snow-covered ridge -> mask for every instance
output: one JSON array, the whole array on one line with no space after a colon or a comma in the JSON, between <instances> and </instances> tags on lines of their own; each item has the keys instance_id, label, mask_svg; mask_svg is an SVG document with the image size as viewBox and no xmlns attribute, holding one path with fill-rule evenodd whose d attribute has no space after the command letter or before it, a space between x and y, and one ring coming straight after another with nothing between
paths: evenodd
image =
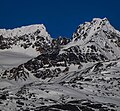
<instances>
[{"instance_id":1,"label":"snow-covered ridge","mask_svg":"<svg viewBox=\"0 0 120 111\"><path fill-rule=\"evenodd\" d=\"M79 25L75 33L73 33L72 41L70 43L63 47L63 48L60 53L66 53L66 50L76 48L81 50L81 52L80 54L86 55L90 54L88 55L94 54L98 56L98 55L102 55L106 58L110 60L120 57L120 32L115 29L110 23L107 18L102 19L98 18L94 18L91 22L86 22L83 24ZM101 60L103 58L102 56ZM95 48L96 50L93 49ZM77 48L78 47L80 48Z\"/></svg>"},{"instance_id":2,"label":"snow-covered ridge","mask_svg":"<svg viewBox=\"0 0 120 111\"><path fill-rule=\"evenodd\" d=\"M102 30L110 32L113 32L119 35L120 35L120 32L113 27L110 23L107 18L99 19L101 18L92 18L94 19L90 22L85 22L84 24L80 24L77 29L75 33L73 33L73 41L77 40L79 35L79 39L82 40L86 38L87 35L87 38L89 38L95 34L99 31Z\"/></svg>"},{"instance_id":3,"label":"snow-covered ridge","mask_svg":"<svg viewBox=\"0 0 120 111\"><path fill-rule=\"evenodd\" d=\"M50 44L48 43L50 43L52 39L46 30L45 26L42 24L37 24L35 25L23 26L19 28L9 29L5 30L7 29L0 29L0 49L4 50L9 49L15 49L12 47L16 47L20 48L22 47L24 49L28 49L30 47L35 48L40 46L46 43Z\"/></svg>"},{"instance_id":4,"label":"snow-covered ridge","mask_svg":"<svg viewBox=\"0 0 120 111\"><path fill-rule=\"evenodd\" d=\"M9 29L8 30L4 29L0 29L0 58L4 58L2 59L0 59L0 71L8 68L12 68L21 64L25 62L26 62L34 57L38 56L40 53L40 51L36 49L39 49L41 47L42 51L43 50L49 45L50 45L52 39L46 30L45 26L42 24L37 24L35 25L23 26L19 28ZM8 54L9 52L9 56ZM3 55L4 53L4 57Z\"/></svg>"},{"instance_id":5,"label":"snow-covered ridge","mask_svg":"<svg viewBox=\"0 0 120 111\"><path fill-rule=\"evenodd\" d=\"M35 25L23 26L19 28L9 29L8 30L4 29L0 29L0 35L3 35L5 37L13 37L18 36L16 37L24 35L27 34L25 35L32 34L37 31L40 31L40 35L43 36L50 36L46 30L45 26L42 24L37 24Z\"/></svg>"}]
</instances>

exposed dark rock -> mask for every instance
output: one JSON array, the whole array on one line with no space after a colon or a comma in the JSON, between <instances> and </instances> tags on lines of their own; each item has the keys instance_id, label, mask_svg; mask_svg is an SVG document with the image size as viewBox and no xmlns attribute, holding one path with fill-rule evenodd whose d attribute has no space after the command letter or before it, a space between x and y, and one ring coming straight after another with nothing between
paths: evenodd
<instances>
[{"instance_id":1,"label":"exposed dark rock","mask_svg":"<svg viewBox=\"0 0 120 111\"><path fill-rule=\"evenodd\" d=\"M0 99L5 100L7 99L6 95L2 94L4 95L0 95Z\"/></svg>"}]
</instances>

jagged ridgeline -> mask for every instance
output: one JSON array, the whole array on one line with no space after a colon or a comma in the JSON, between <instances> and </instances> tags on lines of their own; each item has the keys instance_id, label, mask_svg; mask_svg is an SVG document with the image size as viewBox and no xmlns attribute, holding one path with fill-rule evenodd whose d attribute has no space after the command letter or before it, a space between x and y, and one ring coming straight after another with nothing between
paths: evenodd
<instances>
[{"instance_id":1,"label":"jagged ridgeline","mask_svg":"<svg viewBox=\"0 0 120 111\"><path fill-rule=\"evenodd\" d=\"M78 69L80 69L83 65L83 63L97 62L101 62L113 60L119 58L120 54L119 42L120 40L120 33L112 27L107 19L107 18L102 19L96 18L90 22L86 22L83 24L78 26L77 30L76 31L73 35L71 39L70 39L59 37L56 39L52 39L46 31L43 25L39 25L23 27L19 29L8 30L9 33L5 33L5 29L4 32L3 30L4 34L0 36L7 36L7 39L8 39L10 35L15 35L9 38L13 38L13 41L16 41L16 43L8 46L12 48L16 47L23 48L27 49L32 48L38 52L40 52L36 58L30 60L25 63L18 66L10 70L6 70L3 74L3 75L7 75L9 78L14 79L15 76L17 80L18 78L22 76L27 74L31 74L38 78L49 78L58 76L58 74L63 73L67 71L72 71ZM12 34L14 32L19 33L17 34ZM16 36L17 36L18 40L15 40ZM1 39L3 40L2 42L4 43L5 39ZM15 73L18 72L14 76L14 71ZM8 40L6 40L6 44L7 42ZM18 32L15 31L17 30ZM24 36L23 34L24 31ZM27 45L30 44L32 45ZM26 47L23 46L25 45ZM22 73L24 72L25 74Z\"/></svg>"},{"instance_id":2,"label":"jagged ridgeline","mask_svg":"<svg viewBox=\"0 0 120 111\"><path fill-rule=\"evenodd\" d=\"M63 111L67 110L74 111L87 111L87 110L92 111L113 111L120 110L120 69L120 32L113 27L112 27L107 18L102 19L98 18L94 18L91 22L86 22L83 24L79 25L71 38L62 38L64 37L53 38L49 35L45 28L43 24L38 25L34 25L26 26L18 28L11 30L0 29L0 62L1 84L5 84L5 85L9 91L9 95L4 97L11 99L11 103L5 102L11 106L14 106L14 108L23 110L28 108L32 110L51 111L53 110L58 111ZM23 105L25 107L18 108L15 104ZM32 105L28 106L28 101L30 101ZM14 87L17 91L13 91L13 83ZM18 99L14 99L19 97L19 101ZM6 108L10 108L7 105Z\"/></svg>"}]
</instances>

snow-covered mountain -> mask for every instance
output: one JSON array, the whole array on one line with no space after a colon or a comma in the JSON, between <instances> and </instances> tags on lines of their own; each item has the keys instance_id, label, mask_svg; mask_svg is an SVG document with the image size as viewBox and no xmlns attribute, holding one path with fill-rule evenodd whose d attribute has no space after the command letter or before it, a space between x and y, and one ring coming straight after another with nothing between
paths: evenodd
<instances>
[{"instance_id":1,"label":"snow-covered mountain","mask_svg":"<svg viewBox=\"0 0 120 111\"><path fill-rule=\"evenodd\" d=\"M6 48L1 48L1 51L8 50L13 50L15 46L19 47L21 48L21 44L25 43L26 46L28 39L32 44L26 48L22 46L24 50L31 48L39 50L39 56L35 55L34 58L28 60L28 61L8 70L1 72L1 98L0 96L1 101L0 105L1 109L6 110L20 110L51 111L113 111L119 111L120 109L120 61L120 32L113 28L106 18L102 19L98 18L94 18L91 22L86 22L78 26L77 30L73 34L72 38L70 39L60 37L55 39L51 38L49 34L46 31L43 25L36 25L24 27L18 29L10 30L13 34L12 37L9 31L1 30L1 38L7 38L2 41L6 40L6 44L8 42L8 38L14 39L18 38L20 39L16 41L16 45L13 44ZM31 35L34 35L34 39L31 38ZM7 53L3 54L3 52L0 54L6 55ZM36 40L38 44L36 46ZM21 35L23 36L21 40Z\"/></svg>"},{"instance_id":2,"label":"snow-covered mountain","mask_svg":"<svg viewBox=\"0 0 120 111\"><path fill-rule=\"evenodd\" d=\"M20 28L11 29L5 30L7 29L0 29L0 62L0 70L4 70L8 68L12 68L17 66L25 62L26 62L32 58L38 56L41 52L42 51L47 50L47 47L49 47L51 43L52 38L50 36L46 30L45 26L42 24L37 24L39 25L34 25L24 26Z\"/></svg>"},{"instance_id":3,"label":"snow-covered mountain","mask_svg":"<svg viewBox=\"0 0 120 111\"><path fill-rule=\"evenodd\" d=\"M37 48L41 47L39 46L43 47L44 43L45 44L49 45L50 44L52 39L46 30L45 26L42 24L37 24L39 25L34 25L24 26L20 28L16 28L11 30L9 28L8 30L4 29L0 29L0 49L3 50L7 50L7 51L11 49L12 51L17 52L25 53L29 55L37 56L38 54L36 52Z\"/></svg>"},{"instance_id":4,"label":"snow-covered mountain","mask_svg":"<svg viewBox=\"0 0 120 111\"><path fill-rule=\"evenodd\" d=\"M82 55L86 56L86 59L89 61L97 61L102 59L106 60L104 59L110 60L115 59L120 57L120 49L119 51L120 44L119 46L120 38L120 32L119 32L112 27L107 19L105 18L103 19L95 18L90 22L86 22L83 24L78 26L77 30L76 31L73 35L72 42L67 45L64 49L80 47L76 49L78 49L80 50Z\"/></svg>"}]
</instances>

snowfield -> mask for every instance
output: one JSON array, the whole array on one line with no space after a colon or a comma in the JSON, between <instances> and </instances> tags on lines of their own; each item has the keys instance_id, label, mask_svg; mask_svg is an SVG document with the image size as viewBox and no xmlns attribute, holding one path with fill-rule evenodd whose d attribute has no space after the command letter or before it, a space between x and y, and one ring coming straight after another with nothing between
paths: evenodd
<instances>
[{"instance_id":1,"label":"snowfield","mask_svg":"<svg viewBox=\"0 0 120 111\"><path fill-rule=\"evenodd\" d=\"M35 56L30 56L24 53L15 52L7 51L0 51L0 69L3 70L10 69L19 65L23 63L28 61L29 60Z\"/></svg>"}]
</instances>

